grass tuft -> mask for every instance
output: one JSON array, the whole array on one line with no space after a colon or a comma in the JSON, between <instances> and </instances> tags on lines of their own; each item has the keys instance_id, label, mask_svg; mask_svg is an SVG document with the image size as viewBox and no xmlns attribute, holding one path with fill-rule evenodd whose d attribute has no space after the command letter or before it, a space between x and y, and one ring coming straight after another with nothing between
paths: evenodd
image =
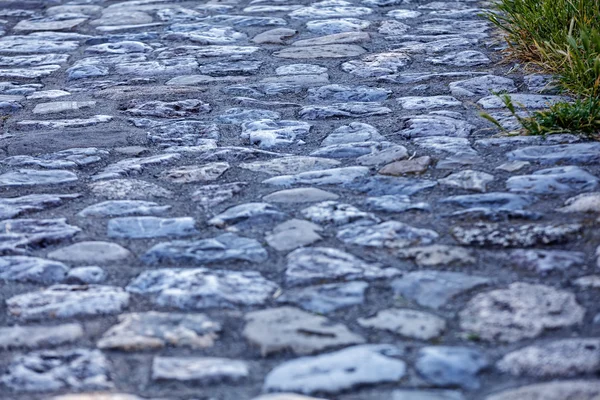
<instances>
[{"instance_id":1,"label":"grass tuft","mask_svg":"<svg viewBox=\"0 0 600 400\"><path fill-rule=\"evenodd\" d=\"M600 0L499 0L494 10L486 14L488 19L505 32L510 57L517 58L535 66L545 72L557 75L559 87L577 100L572 103L563 102L552 105L548 110L534 112L527 117L522 117L517 114L517 109L508 96L501 96L508 109L517 119L526 133L537 135L571 132L598 138L600 130ZM489 114L482 114L483 117L500 126Z\"/></svg>"}]
</instances>

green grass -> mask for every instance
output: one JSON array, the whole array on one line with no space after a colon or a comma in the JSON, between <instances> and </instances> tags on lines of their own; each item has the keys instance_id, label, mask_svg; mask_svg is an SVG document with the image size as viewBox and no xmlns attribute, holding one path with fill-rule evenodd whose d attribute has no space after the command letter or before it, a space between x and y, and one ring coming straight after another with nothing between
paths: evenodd
<instances>
[{"instance_id":1,"label":"green grass","mask_svg":"<svg viewBox=\"0 0 600 400\"><path fill-rule=\"evenodd\" d=\"M506 95L503 99L511 112L517 117L525 133L539 135L570 132L583 134L597 139L600 129L600 0L498 0L496 9L486 15L498 28L505 32L508 45L507 53L510 58L521 60L542 71L556 75L560 89L576 99L573 103L559 103L552 106L547 110L535 112L528 117L518 117L516 107ZM492 120L486 113L485 118Z\"/></svg>"}]
</instances>

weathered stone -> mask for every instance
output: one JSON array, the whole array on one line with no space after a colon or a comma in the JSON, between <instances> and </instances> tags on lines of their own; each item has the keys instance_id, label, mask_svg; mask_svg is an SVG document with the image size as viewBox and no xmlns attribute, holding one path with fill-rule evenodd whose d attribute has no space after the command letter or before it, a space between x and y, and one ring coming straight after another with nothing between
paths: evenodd
<instances>
[{"instance_id":1,"label":"weathered stone","mask_svg":"<svg viewBox=\"0 0 600 400\"><path fill-rule=\"evenodd\" d=\"M275 52L273 55L280 58L299 59L318 59L355 57L363 54L367 51L360 46L352 44L331 44L327 45L319 45L304 47L291 47Z\"/></svg>"},{"instance_id":2,"label":"weathered stone","mask_svg":"<svg viewBox=\"0 0 600 400\"><path fill-rule=\"evenodd\" d=\"M17 217L25 213L40 211L62 205L65 200L75 199L80 196L77 194L34 194L19 197L5 198L0 199L0 218L5 219Z\"/></svg>"},{"instance_id":3,"label":"weathered stone","mask_svg":"<svg viewBox=\"0 0 600 400\"><path fill-rule=\"evenodd\" d=\"M212 109L207 103L197 99L190 99L171 102L158 101L142 102L132 102L127 109L126 112L131 115L138 116L146 116L164 118L189 117L208 112Z\"/></svg>"},{"instance_id":4,"label":"weathered stone","mask_svg":"<svg viewBox=\"0 0 600 400\"><path fill-rule=\"evenodd\" d=\"M379 174L386 175L399 176L407 174L419 174L425 172L428 168L431 163L431 158L428 156L424 156L416 158L407 160L396 161L385 166L379 170Z\"/></svg>"},{"instance_id":5,"label":"weathered stone","mask_svg":"<svg viewBox=\"0 0 600 400\"><path fill-rule=\"evenodd\" d=\"M524 400L536 400L540 399L549 400L562 400L571 398L574 400L583 400L592 399L600 394L600 382L593 380L576 380L568 381L558 381L534 384L514 389L509 389L486 397L485 400L511 400L515 399Z\"/></svg>"},{"instance_id":6,"label":"weathered stone","mask_svg":"<svg viewBox=\"0 0 600 400\"><path fill-rule=\"evenodd\" d=\"M96 101L61 101L59 102L41 103L37 104L33 110L33 114L50 114L68 112L73 111L77 111L81 109L90 108L96 105Z\"/></svg>"},{"instance_id":7,"label":"weathered stone","mask_svg":"<svg viewBox=\"0 0 600 400\"><path fill-rule=\"evenodd\" d=\"M304 217L314 222L322 224L329 224L340 225L364 219L371 220L378 222L379 220L375 215L361 211L355 207L349 204L341 203L334 201L326 201L309 207L302 210L301 213Z\"/></svg>"},{"instance_id":8,"label":"weathered stone","mask_svg":"<svg viewBox=\"0 0 600 400\"><path fill-rule=\"evenodd\" d=\"M350 254L337 249L321 247L310 247L296 250L287 255L287 267L285 273L285 279L287 284L291 286L295 286L326 281L342 280L346 281L363 279L370 280L388 278L399 275L400 271L395 268L385 268L378 264L369 264Z\"/></svg>"},{"instance_id":9,"label":"weathered stone","mask_svg":"<svg viewBox=\"0 0 600 400\"><path fill-rule=\"evenodd\" d=\"M443 152L447 152L455 154L470 154L477 155L476 151L470 146L468 139L456 137L434 136L429 136L427 137L420 137L413 139L413 143L419 147L423 147L436 153Z\"/></svg>"},{"instance_id":10,"label":"weathered stone","mask_svg":"<svg viewBox=\"0 0 600 400\"><path fill-rule=\"evenodd\" d=\"M104 333L98 342L98 349L113 349L125 351L137 351L151 349L160 349L168 346L181 347L189 347L196 349L212 347L221 329L221 325L213 321L203 314L190 314L164 313L153 311L149 312L125 314L119 316L119 322Z\"/></svg>"},{"instance_id":11,"label":"weathered stone","mask_svg":"<svg viewBox=\"0 0 600 400\"><path fill-rule=\"evenodd\" d=\"M64 283L81 285L88 284L96 284L104 282L106 280L107 276L106 272L101 268L97 266L89 266L85 267L79 267L73 268L69 271Z\"/></svg>"},{"instance_id":12,"label":"weathered stone","mask_svg":"<svg viewBox=\"0 0 600 400\"><path fill-rule=\"evenodd\" d=\"M281 307L251 312L245 315L247 323L243 331L244 337L252 344L260 347L261 354L265 356L283 351L289 350L298 355L312 354L332 347L364 343L364 339L348 330L344 325L333 323L324 317L313 315L292 307Z\"/></svg>"},{"instance_id":13,"label":"weathered stone","mask_svg":"<svg viewBox=\"0 0 600 400\"><path fill-rule=\"evenodd\" d=\"M571 326L582 322L585 311L575 300L575 296L571 293L543 285L518 282L510 285L505 289L498 289L478 294L471 299L460 313L460 327L467 332L473 332L483 339L490 341L515 342L520 340L538 337L544 330Z\"/></svg>"},{"instance_id":14,"label":"weathered stone","mask_svg":"<svg viewBox=\"0 0 600 400\"><path fill-rule=\"evenodd\" d=\"M5 385L16 391L35 392L43 391L72 390L80 391L87 390L112 389L114 385L111 381L109 371L110 365L108 361L99 350L75 349L63 351L40 351L14 357L5 374L0 379Z\"/></svg>"},{"instance_id":15,"label":"weathered stone","mask_svg":"<svg viewBox=\"0 0 600 400\"><path fill-rule=\"evenodd\" d=\"M531 247L537 245L559 244L564 243L569 241L582 231L582 226L578 224L552 225L544 225L526 224L518 226L504 226L497 224L476 224L475 226L467 227L456 227L452 228L451 232L454 237L460 244L476 246L523 247Z\"/></svg>"},{"instance_id":16,"label":"weathered stone","mask_svg":"<svg viewBox=\"0 0 600 400\"><path fill-rule=\"evenodd\" d=\"M149 216L143 216L139 217L122 217L111 219L108 223L107 236L112 238L135 239L165 237L181 237L190 236L198 233L195 227L195 223L194 219L190 217L170 218L164 218Z\"/></svg>"},{"instance_id":17,"label":"weathered stone","mask_svg":"<svg viewBox=\"0 0 600 400\"><path fill-rule=\"evenodd\" d=\"M123 261L132 256L130 251L123 247L114 243L98 241L84 241L53 251L48 254L49 258L61 261L78 264L84 263L89 264L111 264Z\"/></svg>"},{"instance_id":18,"label":"weathered stone","mask_svg":"<svg viewBox=\"0 0 600 400\"><path fill-rule=\"evenodd\" d=\"M574 166L565 166L545 169L537 171L530 175L513 176L508 179L506 183L508 190L515 192L527 192L543 194L552 193L558 193L581 192L595 189L598 184L598 179L581 168Z\"/></svg>"},{"instance_id":19,"label":"weathered stone","mask_svg":"<svg viewBox=\"0 0 600 400\"><path fill-rule=\"evenodd\" d=\"M417 245L426 245L432 243L440 236L433 230L417 228L397 221L388 221L378 224L364 224L360 222L356 224L343 227L338 231L337 238L345 243L363 246L395 249Z\"/></svg>"},{"instance_id":20,"label":"weathered stone","mask_svg":"<svg viewBox=\"0 0 600 400\"><path fill-rule=\"evenodd\" d=\"M551 105L560 102L569 100L569 98L564 96L553 96L533 94L510 94L509 97L514 104L529 109L536 109L549 107ZM494 95L481 98L477 103L485 109L489 109L506 108L502 98Z\"/></svg>"},{"instance_id":21,"label":"weathered stone","mask_svg":"<svg viewBox=\"0 0 600 400\"><path fill-rule=\"evenodd\" d=\"M402 119L402 128L397 134L407 138L412 138L432 136L465 137L469 136L474 127L470 124L463 120L454 116L437 114L435 111L428 114L406 117Z\"/></svg>"},{"instance_id":22,"label":"weathered stone","mask_svg":"<svg viewBox=\"0 0 600 400\"><path fill-rule=\"evenodd\" d=\"M28 169L22 169L12 172L8 172L0 175L0 186L14 187L42 185L53 185L78 181L77 175L72 172L64 170L47 170L43 171Z\"/></svg>"},{"instance_id":23,"label":"weathered stone","mask_svg":"<svg viewBox=\"0 0 600 400\"><path fill-rule=\"evenodd\" d=\"M169 210L172 206L161 206L154 202L135 200L116 200L101 202L87 207L77 214L81 217L117 217L137 215L157 215L162 214Z\"/></svg>"},{"instance_id":24,"label":"weathered stone","mask_svg":"<svg viewBox=\"0 0 600 400\"><path fill-rule=\"evenodd\" d=\"M69 239L82 230L78 227L67 224L65 218L59 219L16 219L0 221L0 253L10 254L27 252L36 247L43 247Z\"/></svg>"},{"instance_id":25,"label":"weathered stone","mask_svg":"<svg viewBox=\"0 0 600 400\"><path fill-rule=\"evenodd\" d=\"M483 354L476 349L464 347L436 346L422 348L419 352L415 366L419 374L427 381L437 386L458 386L464 389L478 389L480 384L476 376L480 371L488 366L488 362Z\"/></svg>"},{"instance_id":26,"label":"weathered stone","mask_svg":"<svg viewBox=\"0 0 600 400\"><path fill-rule=\"evenodd\" d=\"M491 75L482 76L460 81L450 83L449 86L451 93L455 96L465 96L488 95L495 93L506 92L513 92L517 90L512 79Z\"/></svg>"},{"instance_id":27,"label":"weathered stone","mask_svg":"<svg viewBox=\"0 0 600 400\"><path fill-rule=\"evenodd\" d=\"M377 77L395 74L403 70L408 65L411 60L409 56L402 52L388 52L384 53L369 54L360 60L354 60L343 63L341 67L343 71L365 78L368 77Z\"/></svg>"},{"instance_id":28,"label":"weathered stone","mask_svg":"<svg viewBox=\"0 0 600 400\"><path fill-rule=\"evenodd\" d=\"M215 307L222 308L231 308L243 305L259 305L265 303L277 288L276 284L263 278L260 274L254 271L246 271L242 272L201 268L170 268L145 271L132 281L126 288L129 292L147 296L157 305L167 307L172 307L184 310L191 310Z\"/></svg>"},{"instance_id":29,"label":"weathered stone","mask_svg":"<svg viewBox=\"0 0 600 400\"><path fill-rule=\"evenodd\" d=\"M326 314L336 310L354 305L358 305L364 303L364 293L368 287L368 283L361 281L356 282L325 284L287 290L282 295L277 298L277 303L290 303L298 306L308 311L320 314Z\"/></svg>"},{"instance_id":30,"label":"weathered stone","mask_svg":"<svg viewBox=\"0 0 600 400\"><path fill-rule=\"evenodd\" d=\"M596 164L600 159L600 143L575 143L566 145L562 144L555 145L533 146L523 147L507 153L507 158L511 160L518 160L536 162L543 164L572 163L573 164Z\"/></svg>"},{"instance_id":31,"label":"weathered stone","mask_svg":"<svg viewBox=\"0 0 600 400\"><path fill-rule=\"evenodd\" d=\"M414 259L415 263L422 267L428 267L442 265L467 265L475 263L476 259L471 251L460 247L443 245L432 245L428 246L414 247L397 251L399 256Z\"/></svg>"},{"instance_id":32,"label":"weathered stone","mask_svg":"<svg viewBox=\"0 0 600 400\"><path fill-rule=\"evenodd\" d=\"M388 382L397 382L406 374L406 363L394 357L402 355L402 351L397 347L390 345L361 345L351 347L335 352L317 356L297 358L279 365L266 376L263 388L268 391L291 391L308 394L319 392L336 393L356 387Z\"/></svg>"},{"instance_id":33,"label":"weathered stone","mask_svg":"<svg viewBox=\"0 0 600 400\"><path fill-rule=\"evenodd\" d=\"M382 106L378 103L360 102L350 102L348 103L335 103L325 106L306 106L301 109L299 113L300 117L308 120L323 119L345 117L357 118L388 114L392 111L389 108Z\"/></svg>"},{"instance_id":34,"label":"weathered stone","mask_svg":"<svg viewBox=\"0 0 600 400\"><path fill-rule=\"evenodd\" d=\"M366 86L351 86L335 84L308 89L308 99L312 101L340 101L345 102L349 101L364 102L377 102L386 100L392 92L386 89L374 88Z\"/></svg>"},{"instance_id":35,"label":"weathered stone","mask_svg":"<svg viewBox=\"0 0 600 400\"><path fill-rule=\"evenodd\" d=\"M62 263L46 260L42 258L22 256L6 256L0 258L0 279L6 281L15 281L48 284L60 282L64 279L69 269L67 266Z\"/></svg>"},{"instance_id":36,"label":"weathered stone","mask_svg":"<svg viewBox=\"0 0 600 400\"><path fill-rule=\"evenodd\" d=\"M190 381L208 383L212 383L226 381L237 381L247 377L249 373L248 365L242 361L223 358L207 357L155 357L152 366L152 380L172 380L188 382Z\"/></svg>"},{"instance_id":37,"label":"weathered stone","mask_svg":"<svg viewBox=\"0 0 600 400\"><path fill-rule=\"evenodd\" d=\"M566 339L537 344L516 350L504 356L497 364L498 370L517 376L532 376L540 378L547 377L566 377L597 372L600 367L600 340L591 338L583 339Z\"/></svg>"},{"instance_id":38,"label":"weathered stone","mask_svg":"<svg viewBox=\"0 0 600 400\"><path fill-rule=\"evenodd\" d=\"M408 97L403 97L397 98L397 100L404 110L409 110L430 109L446 107L455 107L460 106L463 104L455 98L450 96L438 96L420 97L410 96Z\"/></svg>"},{"instance_id":39,"label":"weathered stone","mask_svg":"<svg viewBox=\"0 0 600 400\"><path fill-rule=\"evenodd\" d=\"M230 164L225 162L217 162L201 165L194 165L178 167L165 171L160 176L161 178L175 183L191 183L215 181L230 168Z\"/></svg>"},{"instance_id":40,"label":"weathered stone","mask_svg":"<svg viewBox=\"0 0 600 400\"><path fill-rule=\"evenodd\" d=\"M298 32L294 30L286 28L277 28L267 31L263 32L255 36L251 41L258 44L283 44L285 43L284 39L287 39L292 37Z\"/></svg>"},{"instance_id":41,"label":"weathered stone","mask_svg":"<svg viewBox=\"0 0 600 400\"><path fill-rule=\"evenodd\" d=\"M241 137L249 140L251 144L257 145L261 148L271 148L276 146L293 144L297 136L304 136L308 134L312 126L306 122L285 120L283 121L275 121L268 119L261 119L257 121L245 122L242 126L242 132Z\"/></svg>"},{"instance_id":42,"label":"weathered stone","mask_svg":"<svg viewBox=\"0 0 600 400\"><path fill-rule=\"evenodd\" d=\"M113 117L108 115L97 115L87 118L62 119L42 120L24 120L17 122L18 128L39 128L54 129L75 128L79 128L93 126L102 123L107 123L113 120Z\"/></svg>"},{"instance_id":43,"label":"weathered stone","mask_svg":"<svg viewBox=\"0 0 600 400\"><path fill-rule=\"evenodd\" d=\"M370 41L371 38L369 34L364 32L343 32L314 38L295 41L291 46L301 46L305 47L310 46L318 46L338 44L360 43L363 42Z\"/></svg>"},{"instance_id":44,"label":"weathered stone","mask_svg":"<svg viewBox=\"0 0 600 400\"><path fill-rule=\"evenodd\" d=\"M466 170L451 174L445 178L438 180L439 183L450 186L463 189L485 192L488 184L494 180L494 176L480 171Z\"/></svg>"},{"instance_id":45,"label":"weathered stone","mask_svg":"<svg viewBox=\"0 0 600 400\"><path fill-rule=\"evenodd\" d=\"M435 57L427 58L427 60L433 64L440 65L449 65L459 67L470 67L487 64L491 63L491 61L484 53L477 51L467 50L453 53L450 53L440 57Z\"/></svg>"},{"instance_id":46,"label":"weathered stone","mask_svg":"<svg viewBox=\"0 0 600 400\"><path fill-rule=\"evenodd\" d=\"M424 270L407 273L403 277L393 280L391 285L394 292L423 306L438 309L449 303L456 296L482 286L489 284L491 280L481 276L468 275L463 273L431 270Z\"/></svg>"},{"instance_id":47,"label":"weathered stone","mask_svg":"<svg viewBox=\"0 0 600 400\"><path fill-rule=\"evenodd\" d=\"M192 200L205 209L210 208L214 206L230 199L237 194L241 193L246 184L243 181L223 184L207 185L203 186L192 194Z\"/></svg>"},{"instance_id":48,"label":"weathered stone","mask_svg":"<svg viewBox=\"0 0 600 400\"><path fill-rule=\"evenodd\" d=\"M140 199L154 197L169 198L173 196L172 192L157 185L144 181L132 179L113 179L115 180L110 180L91 183L89 185L91 192L96 195L99 196L112 199Z\"/></svg>"},{"instance_id":49,"label":"weathered stone","mask_svg":"<svg viewBox=\"0 0 600 400\"><path fill-rule=\"evenodd\" d=\"M413 203L407 195L385 195L384 196L372 197L368 197L365 201L366 206L375 211L380 211L394 213L399 213L412 210L427 211L431 210L430 204L423 202Z\"/></svg>"},{"instance_id":50,"label":"weathered stone","mask_svg":"<svg viewBox=\"0 0 600 400\"><path fill-rule=\"evenodd\" d=\"M357 320L358 324L364 327L386 330L396 333L403 336L420 340L430 340L440 336L445 329L446 325L445 320L432 314L420 311L408 309L395 309L393 308L380 311L374 316L369 318L360 318Z\"/></svg>"},{"instance_id":51,"label":"weathered stone","mask_svg":"<svg viewBox=\"0 0 600 400\"><path fill-rule=\"evenodd\" d=\"M10 314L25 320L38 320L46 318L66 318L110 314L120 313L129 304L129 295L120 288L112 286L90 285L64 285L60 284L35 292L26 293L9 298L6 302Z\"/></svg>"},{"instance_id":52,"label":"weathered stone","mask_svg":"<svg viewBox=\"0 0 600 400\"><path fill-rule=\"evenodd\" d=\"M333 19L323 19L308 21L306 24L306 28L311 32L317 34L332 34L345 32L360 31L369 27L371 23L369 21L355 18L337 18Z\"/></svg>"},{"instance_id":53,"label":"weathered stone","mask_svg":"<svg viewBox=\"0 0 600 400\"><path fill-rule=\"evenodd\" d=\"M256 240L242 237L229 233L210 239L205 239L193 241L184 241L182 240L162 243L155 245L141 258L147 263L171 262L198 263L202 264L206 263L237 260L242 261L261 262L266 260L268 254Z\"/></svg>"},{"instance_id":54,"label":"weathered stone","mask_svg":"<svg viewBox=\"0 0 600 400\"><path fill-rule=\"evenodd\" d=\"M324 170L304 172L292 175L283 175L265 180L263 183L280 186L290 186L299 184L314 185L334 185L347 183L352 181L369 173L369 169L366 167L345 167L341 168L325 169Z\"/></svg>"},{"instance_id":55,"label":"weathered stone","mask_svg":"<svg viewBox=\"0 0 600 400\"><path fill-rule=\"evenodd\" d=\"M255 226L258 224L263 224L281 220L285 218L285 214L281 212L271 205L267 203L246 203L228 209L222 213L217 215L208 221L209 224L222 228L235 225L238 226Z\"/></svg>"},{"instance_id":56,"label":"weathered stone","mask_svg":"<svg viewBox=\"0 0 600 400\"><path fill-rule=\"evenodd\" d=\"M0 349L7 349L24 348L31 349L45 347L50 347L73 343L84 336L84 331L80 324L76 323L63 324L52 326L22 326L18 325L0 328Z\"/></svg>"},{"instance_id":57,"label":"weathered stone","mask_svg":"<svg viewBox=\"0 0 600 400\"><path fill-rule=\"evenodd\" d=\"M540 273L545 273L557 270L566 270L572 267L585 265L585 253L581 252L558 250L531 250L517 249L510 252L507 256L511 266L515 266L525 270L529 270Z\"/></svg>"}]
</instances>

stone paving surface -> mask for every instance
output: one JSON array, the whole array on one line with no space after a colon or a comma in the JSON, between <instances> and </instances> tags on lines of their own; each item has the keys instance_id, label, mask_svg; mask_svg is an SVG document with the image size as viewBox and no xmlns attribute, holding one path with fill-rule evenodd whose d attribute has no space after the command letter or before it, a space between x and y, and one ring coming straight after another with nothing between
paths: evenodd
<instances>
[{"instance_id":1,"label":"stone paving surface","mask_svg":"<svg viewBox=\"0 0 600 400\"><path fill-rule=\"evenodd\" d=\"M484 108L509 129L517 126L494 92L505 92L531 110L561 99L548 76L523 73L501 60L502 43L480 13L490 5L476 1L388 0L1 0L0 5L0 190L0 398L11 400L385 400L588 400L600 398L600 321L599 288L600 145L569 135L541 137L503 136L478 114Z\"/></svg>"}]
</instances>

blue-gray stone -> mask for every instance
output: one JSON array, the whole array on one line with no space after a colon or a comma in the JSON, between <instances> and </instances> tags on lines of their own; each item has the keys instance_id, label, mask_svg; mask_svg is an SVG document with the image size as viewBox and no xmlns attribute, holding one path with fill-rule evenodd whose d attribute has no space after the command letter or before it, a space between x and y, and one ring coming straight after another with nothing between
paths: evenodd
<instances>
[{"instance_id":1,"label":"blue-gray stone","mask_svg":"<svg viewBox=\"0 0 600 400\"><path fill-rule=\"evenodd\" d=\"M112 238L139 239L146 238L169 237L180 237L193 235L199 233L196 229L194 219L190 217L172 218L163 218L148 216L140 217L124 217L111 219L108 223L107 235Z\"/></svg>"},{"instance_id":2,"label":"blue-gray stone","mask_svg":"<svg viewBox=\"0 0 600 400\"><path fill-rule=\"evenodd\" d=\"M488 366L489 363L484 355L476 349L464 347L438 346L423 347L419 352L415 367L419 374L427 381L437 386L448 387L459 387L464 389L473 390L479 388L480 384L477 377L478 373Z\"/></svg>"}]
</instances>

